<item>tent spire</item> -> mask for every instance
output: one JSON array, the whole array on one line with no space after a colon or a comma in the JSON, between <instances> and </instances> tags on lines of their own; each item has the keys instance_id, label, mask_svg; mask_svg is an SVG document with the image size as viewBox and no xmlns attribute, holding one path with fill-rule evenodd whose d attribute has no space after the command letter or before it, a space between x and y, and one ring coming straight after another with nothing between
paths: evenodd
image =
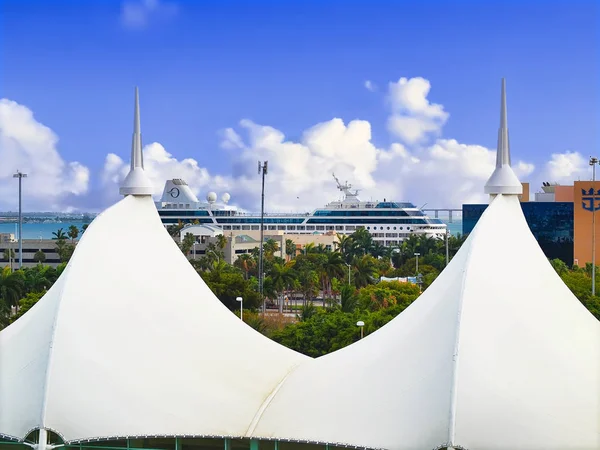
<instances>
[{"instance_id":1,"label":"tent spire","mask_svg":"<svg viewBox=\"0 0 600 450\"><path fill-rule=\"evenodd\" d=\"M139 94L137 86L135 92L134 121L134 129L132 143L130 171L123 182L120 189L120 194L125 196L128 195L153 195L153 185L147 176L144 171L141 136L139 104Z\"/></svg>"},{"instance_id":2,"label":"tent spire","mask_svg":"<svg viewBox=\"0 0 600 450\"><path fill-rule=\"evenodd\" d=\"M489 194L492 196L499 194L510 195L518 195L522 194L522 185L515 174L511 167L511 161L507 119L506 94L506 86L505 79L502 77L500 126L498 134L497 152L496 159L496 167L485 186L485 193Z\"/></svg>"}]
</instances>

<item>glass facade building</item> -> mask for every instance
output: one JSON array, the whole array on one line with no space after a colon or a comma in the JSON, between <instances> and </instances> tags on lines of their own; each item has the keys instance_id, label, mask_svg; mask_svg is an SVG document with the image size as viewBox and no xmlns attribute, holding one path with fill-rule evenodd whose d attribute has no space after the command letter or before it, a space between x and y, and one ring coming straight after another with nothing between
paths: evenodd
<instances>
[{"instance_id":1,"label":"glass facade building","mask_svg":"<svg viewBox=\"0 0 600 450\"><path fill-rule=\"evenodd\" d=\"M574 204L570 202L523 202L521 204L525 218L532 232L548 259L560 259L570 266L573 264L574 220ZM488 205L484 204L469 204L462 207L463 215L463 234L469 234L473 229Z\"/></svg>"}]
</instances>

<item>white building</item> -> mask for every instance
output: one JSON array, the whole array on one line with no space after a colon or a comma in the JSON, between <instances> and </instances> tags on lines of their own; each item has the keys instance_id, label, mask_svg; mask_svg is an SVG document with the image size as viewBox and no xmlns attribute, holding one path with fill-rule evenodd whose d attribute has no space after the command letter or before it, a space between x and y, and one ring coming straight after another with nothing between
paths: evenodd
<instances>
[{"instance_id":1,"label":"white building","mask_svg":"<svg viewBox=\"0 0 600 450\"><path fill-rule=\"evenodd\" d=\"M0 333L0 437L44 450L47 446L89 448L95 440L105 448L149 447L180 450L205 448L242 449L311 447L325 449L332 446L417 450L452 448L474 450L598 450L600 446L600 324L569 291L549 264L527 226L519 204L517 180L511 168L504 111L500 133L497 167L486 188L493 200L461 249L434 283L414 303L389 324L353 345L315 360L282 347L247 327L219 302L188 263L162 225L151 198L143 168L138 118L134 138L131 173L121 188L126 197L96 218L83 236L66 270L48 293L28 313ZM116 249L124 249L120 259L112 258Z\"/></svg>"}]
</instances>

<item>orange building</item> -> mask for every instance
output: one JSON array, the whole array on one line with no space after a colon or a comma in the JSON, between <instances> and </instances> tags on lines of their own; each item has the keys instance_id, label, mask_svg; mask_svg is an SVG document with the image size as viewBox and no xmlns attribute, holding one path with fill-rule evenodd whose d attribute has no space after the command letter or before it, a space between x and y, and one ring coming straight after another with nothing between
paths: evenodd
<instances>
[{"instance_id":1,"label":"orange building","mask_svg":"<svg viewBox=\"0 0 600 450\"><path fill-rule=\"evenodd\" d=\"M596 210L596 263L599 263L600 249L600 181L595 182L595 184L591 181L579 181L574 183L572 189L574 205L574 263L583 267L587 262L591 262L592 258L592 235L593 211Z\"/></svg>"},{"instance_id":2,"label":"orange building","mask_svg":"<svg viewBox=\"0 0 600 450\"><path fill-rule=\"evenodd\" d=\"M554 188L554 195L555 193L554 202L574 202L574 186L568 186L556 185Z\"/></svg>"},{"instance_id":3,"label":"orange building","mask_svg":"<svg viewBox=\"0 0 600 450\"><path fill-rule=\"evenodd\" d=\"M530 186L528 182L522 182L523 191L522 194L518 196L519 200L522 202L529 202L530 200L530 194L529 189L530 191Z\"/></svg>"}]
</instances>

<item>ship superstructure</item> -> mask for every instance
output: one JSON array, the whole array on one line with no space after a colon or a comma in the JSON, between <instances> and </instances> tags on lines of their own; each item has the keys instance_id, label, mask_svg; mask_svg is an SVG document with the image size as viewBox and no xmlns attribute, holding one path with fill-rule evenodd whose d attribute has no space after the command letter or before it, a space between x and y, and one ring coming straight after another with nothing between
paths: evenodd
<instances>
[{"instance_id":1,"label":"ship superstructure","mask_svg":"<svg viewBox=\"0 0 600 450\"><path fill-rule=\"evenodd\" d=\"M353 188L348 182L341 183L334 173L334 178L343 196L342 200L332 202L309 213L265 213L264 218L265 230L299 234L325 234L330 233L351 234L358 229L363 228L370 232L374 240L386 246L397 245L412 234L423 234L433 237L443 237L446 232L446 225L439 219L431 218L413 204L408 202L382 201L361 201L358 196L359 190ZM244 212L227 204L231 197L227 193L222 195L220 203L217 199L217 194L213 192L207 193L206 202L199 201L185 181L181 179L167 180L161 200L155 203L164 225L170 225L180 223L199 223L215 225L226 231L260 230L260 214Z\"/></svg>"}]
</instances>

